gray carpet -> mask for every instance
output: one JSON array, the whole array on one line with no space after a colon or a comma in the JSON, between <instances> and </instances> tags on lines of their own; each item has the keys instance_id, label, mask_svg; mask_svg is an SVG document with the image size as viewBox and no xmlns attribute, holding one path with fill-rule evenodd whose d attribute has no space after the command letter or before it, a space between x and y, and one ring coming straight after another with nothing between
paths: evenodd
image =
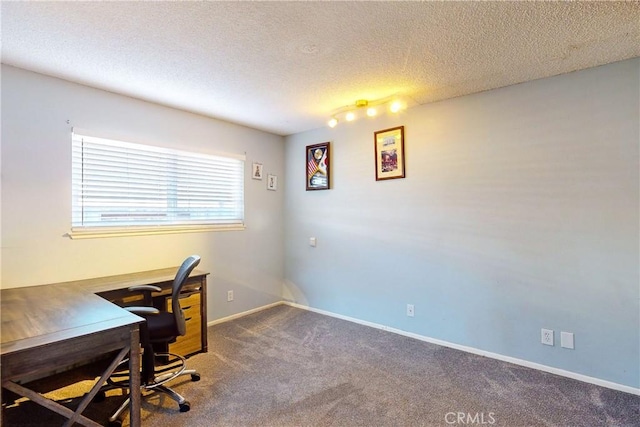
<instances>
[{"instance_id":1,"label":"gray carpet","mask_svg":"<svg viewBox=\"0 0 640 427\"><path fill-rule=\"evenodd\" d=\"M168 399L151 395L143 404L143 426L413 426L484 425L511 426L640 426L640 397L427 343L372 328L283 305L209 328L209 353L189 358L189 366L198 369L202 375L201 381L193 383L187 377L174 388L185 395L193 406L190 412L178 414L176 405ZM38 426L61 425L63 420L27 402L4 410L3 425ZM107 401L90 405L90 416L106 422L105 414L119 401L120 396L109 396ZM55 393L77 393L78 386ZM36 422L26 421L35 414Z\"/></svg>"}]
</instances>

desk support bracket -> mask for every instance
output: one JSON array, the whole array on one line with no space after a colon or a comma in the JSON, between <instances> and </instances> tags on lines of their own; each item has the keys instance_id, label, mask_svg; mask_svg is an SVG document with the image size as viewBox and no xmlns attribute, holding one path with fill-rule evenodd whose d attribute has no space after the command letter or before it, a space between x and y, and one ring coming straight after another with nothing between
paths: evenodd
<instances>
[{"instance_id":1,"label":"desk support bracket","mask_svg":"<svg viewBox=\"0 0 640 427\"><path fill-rule=\"evenodd\" d=\"M63 427L69 427L76 423L82 424L87 427L102 427L100 424L82 415L82 413L93 399L105 382L129 353L132 347L137 350L132 352L129 360L130 370L137 379L132 378L129 391L132 401L132 406L139 408L140 403L139 378L139 343L138 328L135 328L135 333L132 329L131 335L132 341L131 346L126 347L121 350L89 392L81 401L75 412L68 408L56 402L46 398L38 393L12 381L3 381L2 387L27 398L42 406L67 418L69 418ZM130 411L131 417L131 425L139 425L140 419L140 414L135 411ZM135 402L137 396L137 406ZM138 375L134 375L137 371Z\"/></svg>"}]
</instances>

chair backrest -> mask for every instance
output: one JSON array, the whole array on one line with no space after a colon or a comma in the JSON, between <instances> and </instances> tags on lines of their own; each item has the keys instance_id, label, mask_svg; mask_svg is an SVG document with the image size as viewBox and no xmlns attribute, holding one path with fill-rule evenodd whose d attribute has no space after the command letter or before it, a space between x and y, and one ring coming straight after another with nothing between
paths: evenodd
<instances>
[{"instance_id":1,"label":"chair backrest","mask_svg":"<svg viewBox=\"0 0 640 427\"><path fill-rule=\"evenodd\" d=\"M192 271L200 262L200 256L196 255L192 255L185 260L177 271L172 287L172 308L176 321L177 329L180 335L182 336L186 334L186 324L184 314L180 306L179 300L181 291L189 276Z\"/></svg>"}]
</instances>

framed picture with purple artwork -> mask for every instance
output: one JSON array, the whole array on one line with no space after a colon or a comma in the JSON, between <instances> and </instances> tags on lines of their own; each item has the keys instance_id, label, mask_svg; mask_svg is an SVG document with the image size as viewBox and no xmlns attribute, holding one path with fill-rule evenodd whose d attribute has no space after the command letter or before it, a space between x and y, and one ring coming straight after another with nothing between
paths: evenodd
<instances>
[{"instance_id":1,"label":"framed picture with purple artwork","mask_svg":"<svg viewBox=\"0 0 640 427\"><path fill-rule=\"evenodd\" d=\"M328 142L306 146L306 191L317 190L326 190L330 188L330 143Z\"/></svg>"},{"instance_id":2,"label":"framed picture with purple artwork","mask_svg":"<svg viewBox=\"0 0 640 427\"><path fill-rule=\"evenodd\" d=\"M401 178L405 177L404 140L404 126L401 126L374 132L374 142L376 173L376 181L383 180Z\"/></svg>"}]
</instances>

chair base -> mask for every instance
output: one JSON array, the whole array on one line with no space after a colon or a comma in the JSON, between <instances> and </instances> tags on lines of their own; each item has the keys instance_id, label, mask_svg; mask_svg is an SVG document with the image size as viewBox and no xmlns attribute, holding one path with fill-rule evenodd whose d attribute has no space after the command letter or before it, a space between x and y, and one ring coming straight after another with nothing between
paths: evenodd
<instances>
[{"instance_id":1,"label":"chair base","mask_svg":"<svg viewBox=\"0 0 640 427\"><path fill-rule=\"evenodd\" d=\"M186 359L179 355L171 353L159 353L155 355L160 358L174 357L179 360L175 360L163 369L157 370L153 382L141 385L141 392L148 391L150 395L156 392L165 394L178 403L180 412L188 412L190 409L190 403L179 393L164 384L182 376L191 375L191 381L200 381L200 375L195 369L186 369ZM109 419L109 427L118 427L122 425L121 415L128 409L130 402L130 397L127 397ZM102 393L112 389L128 387L127 381L109 381L108 385L102 388ZM171 366L179 362L179 366Z\"/></svg>"},{"instance_id":2,"label":"chair base","mask_svg":"<svg viewBox=\"0 0 640 427\"><path fill-rule=\"evenodd\" d=\"M190 404L183 396L172 389L164 385L158 385L150 389L152 394L156 392L165 394L178 403L180 412L188 412L190 409ZM127 398L118 408L109 419L109 425L114 427L122 425L121 417L124 412L129 408L130 398ZM199 381L200 375L195 370L189 369L182 372L182 373L174 378L180 376L191 375L191 381ZM145 389L144 385L142 388Z\"/></svg>"}]
</instances>

